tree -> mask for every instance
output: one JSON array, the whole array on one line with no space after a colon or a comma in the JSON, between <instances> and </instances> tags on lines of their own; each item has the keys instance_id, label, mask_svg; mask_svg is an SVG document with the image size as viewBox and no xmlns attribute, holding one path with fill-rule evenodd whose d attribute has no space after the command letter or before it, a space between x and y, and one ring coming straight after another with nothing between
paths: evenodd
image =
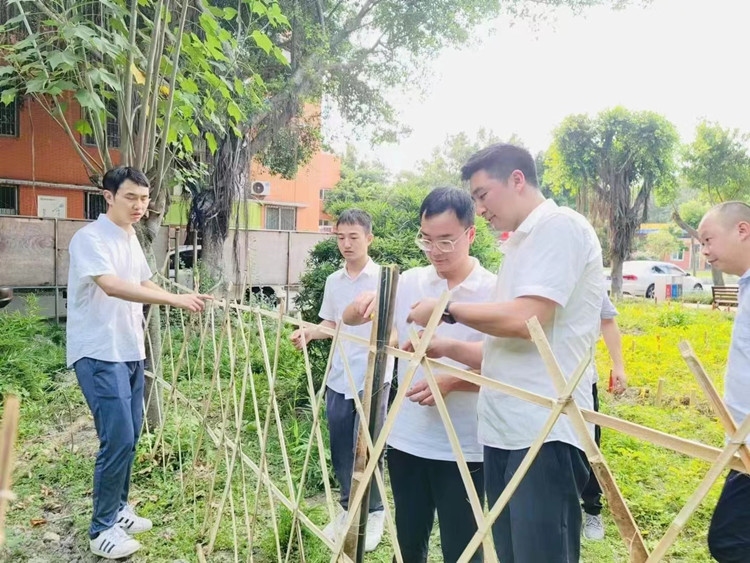
<instances>
[{"instance_id":1,"label":"tree","mask_svg":"<svg viewBox=\"0 0 750 563\"><path fill-rule=\"evenodd\" d=\"M606 212L608 220L612 269L612 294L622 296L622 264L630 254L635 236L641 222L646 219L647 205L654 191L674 191L675 153L678 141L678 135L673 125L663 117L652 112L631 112L621 107L600 112L594 119L584 115L568 116L554 132L554 139L546 161L550 181L556 190L569 189L572 193L589 192Z\"/></svg>"},{"instance_id":2,"label":"tree","mask_svg":"<svg viewBox=\"0 0 750 563\"><path fill-rule=\"evenodd\" d=\"M676 235L668 229L664 228L655 233L647 235L645 244L645 248L650 258L657 260L663 260L667 258L672 254L683 248L682 243Z\"/></svg>"},{"instance_id":3,"label":"tree","mask_svg":"<svg viewBox=\"0 0 750 563\"><path fill-rule=\"evenodd\" d=\"M10 0L11 17L0 26L0 78L1 102L7 104L18 98L32 98L58 123L64 136L74 147L93 183L98 184L101 174L117 162L144 170L151 182L149 213L136 230L153 270L157 270L152 249L173 184L193 186L204 180L205 168L200 166L195 146L207 146L211 152L216 151L216 132L238 136L240 124L247 120L240 105L260 104L264 85L262 78L237 67L239 42L218 22L234 20L239 12L258 14L252 34L257 49L279 55L261 28L284 25L271 0L242 1L233 8L218 9L205 2L157 0L110 0L101 2L60 0ZM158 307L151 316L149 358L151 369L159 370L161 354ZM111 147L109 125L115 123L118 127L119 147ZM158 404L146 414L153 426L158 420ZM82 108L77 120L72 124L73 102ZM87 148L85 140L94 140L94 149Z\"/></svg>"},{"instance_id":4,"label":"tree","mask_svg":"<svg viewBox=\"0 0 750 563\"><path fill-rule=\"evenodd\" d=\"M697 126L695 140L683 149L682 181L691 188L698 190L700 202L706 211L709 205L714 205L721 202L733 200L750 201L750 155L747 148L750 136L741 133L737 130L724 129L719 124L703 121ZM698 241L697 224L693 214L692 223L682 215L683 207L673 213L674 220L694 238ZM723 273L712 267L713 285L724 285ZM685 209L686 212L695 211L694 207Z\"/></svg>"},{"instance_id":5,"label":"tree","mask_svg":"<svg viewBox=\"0 0 750 563\"><path fill-rule=\"evenodd\" d=\"M417 1L389 0L318 0L311 2L280 0L281 11L289 18L291 28L270 33L271 38L289 54L289 65L282 67L272 62L258 64L256 68L268 87L268 93L261 108L248 113L248 119L243 129L243 144L230 137L232 144L226 151L235 156L240 149L246 149L246 155L228 160L230 166L216 167L210 183L211 189L221 191L220 197L212 198L221 204L205 213L219 226L209 228L220 236L226 235L233 191L224 194L222 187L229 185L246 170L249 159L268 150L281 131L299 122L304 102L320 101L323 96L339 111L350 127L368 136L374 141L395 140L404 129L388 97L389 91L418 83L415 79L443 48L468 44L473 28L499 15L501 3L497 0L429 0ZM621 6L629 0L553 0L536 3L542 12L558 6L569 6L577 10L594 5ZM512 0L502 4L503 9L514 18L536 17L540 11L529 12L526 0ZM288 151L289 159L303 151ZM204 258L211 257L204 247Z\"/></svg>"}]
</instances>

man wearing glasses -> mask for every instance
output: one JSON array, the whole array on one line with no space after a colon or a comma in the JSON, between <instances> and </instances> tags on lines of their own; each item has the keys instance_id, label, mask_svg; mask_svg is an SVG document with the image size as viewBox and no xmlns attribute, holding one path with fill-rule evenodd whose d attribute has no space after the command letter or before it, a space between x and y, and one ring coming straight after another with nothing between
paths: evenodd
<instances>
[{"instance_id":1,"label":"man wearing glasses","mask_svg":"<svg viewBox=\"0 0 750 563\"><path fill-rule=\"evenodd\" d=\"M456 562L478 529L444 425L434 404L435 400L420 367L391 433L388 438L388 465L395 506L398 541L405 563L426 562L430 535L437 510L444 561ZM465 302L480 302L490 298L496 282L495 276L482 267L469 253L475 234L473 201L467 192L454 188L437 188L426 197L420 209L421 229L415 242L425 253L431 265L407 270L400 276L395 306L394 321L400 346L411 349L407 318L412 304L424 297L437 297L450 290L453 299ZM448 375L435 373L438 385L444 398L477 492L483 499L483 451L477 439L477 386ZM431 349L441 355L440 343L446 339L480 342L482 333L463 325L446 323L439 325ZM346 309L342 318L345 323L357 325L368 321L376 304L374 292L369 292L362 295ZM400 362L398 372L400 378L405 375L408 363ZM482 552L477 550L471 561L482 561ZM462 363L450 361L454 366L465 367Z\"/></svg>"},{"instance_id":2,"label":"man wearing glasses","mask_svg":"<svg viewBox=\"0 0 750 563\"><path fill-rule=\"evenodd\" d=\"M502 246L504 256L492 303L450 302L444 311L445 317L487 334L484 343L453 342L439 352L473 367L482 367L482 375L548 397L558 396L539 352L531 341L526 322L534 316L540 321L565 377L570 376L598 339L604 286L601 247L593 228L582 215L545 199L538 186L534 159L526 149L508 144L496 144L473 155L462 169L462 178L468 180L477 209L498 231L515 231ZM492 527L498 558L505 563L567 563L579 560L582 516L578 499L589 476L583 457L580 441L567 417L559 418L510 501ZM478 400L479 440L484 446L485 489L490 506L496 502L549 418L549 409L483 386ZM436 304L434 299L424 299L413 307L408 320L425 326ZM577 386L572 397L581 408L593 408L592 388L586 380Z\"/></svg>"}]
</instances>

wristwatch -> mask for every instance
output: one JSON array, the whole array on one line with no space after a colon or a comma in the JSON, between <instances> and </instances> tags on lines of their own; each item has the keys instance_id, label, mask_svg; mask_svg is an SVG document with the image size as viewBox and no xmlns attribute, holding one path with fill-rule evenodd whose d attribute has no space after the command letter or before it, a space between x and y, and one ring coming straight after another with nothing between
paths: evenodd
<instances>
[{"instance_id":1,"label":"wristwatch","mask_svg":"<svg viewBox=\"0 0 750 563\"><path fill-rule=\"evenodd\" d=\"M454 324L457 322L454 316L450 313L449 309L452 303L451 301L448 301L442 314L442 321L448 324Z\"/></svg>"}]
</instances>

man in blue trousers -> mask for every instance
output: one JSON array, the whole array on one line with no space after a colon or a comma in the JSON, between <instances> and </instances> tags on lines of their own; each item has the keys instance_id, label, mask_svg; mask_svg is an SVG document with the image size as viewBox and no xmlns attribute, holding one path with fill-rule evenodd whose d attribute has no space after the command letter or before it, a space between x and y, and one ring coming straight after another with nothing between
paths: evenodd
<instances>
[{"instance_id":1,"label":"man in blue trousers","mask_svg":"<svg viewBox=\"0 0 750 563\"><path fill-rule=\"evenodd\" d=\"M165 304L195 312L201 311L208 296L188 294L178 295L167 292L151 281L152 275L132 226L146 214L149 201L149 182L143 173L131 167L117 167L107 172L103 179L103 193L108 205L107 213L77 232L71 240L68 287L67 364L74 367L79 384L93 415L100 446L95 465L93 491L93 516L89 532L91 552L108 560L129 556L142 546L129 535L152 529L152 521L137 515L128 503L130 476L143 417L144 366L145 353L143 304Z\"/></svg>"}]
</instances>

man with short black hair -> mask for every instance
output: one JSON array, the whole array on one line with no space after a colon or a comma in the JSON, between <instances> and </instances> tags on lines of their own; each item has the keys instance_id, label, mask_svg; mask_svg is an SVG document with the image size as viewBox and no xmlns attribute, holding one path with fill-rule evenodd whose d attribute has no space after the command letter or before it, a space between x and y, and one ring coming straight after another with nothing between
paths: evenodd
<instances>
[{"instance_id":1,"label":"man with short black hair","mask_svg":"<svg viewBox=\"0 0 750 563\"><path fill-rule=\"evenodd\" d=\"M454 341L444 355L481 370L484 376L551 398L558 395L540 354L530 339L527 321L534 316L539 320L565 376L569 377L594 346L599 334L603 286L601 247L595 232L584 216L544 198L538 186L534 160L528 150L509 144L496 144L474 154L462 169L462 179L468 180L477 211L499 232L514 231L500 247L504 255L492 304L449 302L443 316L486 334L483 344ZM498 557L505 563L568 563L579 560L582 514L578 499L588 477L579 440L570 421L563 415L556 423L519 486L492 528ZM549 418L549 409L483 386L478 396L479 440L484 446L485 489L490 506L496 502ZM437 301L426 298L414 306L408 319L424 326L432 315ZM593 408L591 386L585 381L574 389L573 398L581 408Z\"/></svg>"},{"instance_id":2,"label":"man with short black hair","mask_svg":"<svg viewBox=\"0 0 750 563\"><path fill-rule=\"evenodd\" d=\"M107 212L74 234L69 247L70 261L68 285L67 364L75 369L78 381L93 416L100 444L95 466L93 490L93 515L89 533L91 551L100 557L114 559L129 556L140 548L140 543L128 535L146 531L152 528L152 521L137 515L128 503L131 470L142 422L145 353L143 304L165 304L195 312L203 310L207 295L171 294L150 281L152 274L132 226L146 214L149 201L149 182L143 173L131 167L117 167L107 172L103 179L103 194L108 205Z\"/></svg>"},{"instance_id":3,"label":"man with short black hair","mask_svg":"<svg viewBox=\"0 0 750 563\"><path fill-rule=\"evenodd\" d=\"M339 349L334 351L326 391L326 411L329 428L331 459L335 474L340 486L340 504L343 509L324 529L323 533L334 542L347 531L343 527L349 506L349 497L359 425L353 393L362 394L367 367L368 352L366 346L342 338L341 342L356 390L351 387ZM374 291L378 285L380 268L370 257L368 251L373 239L371 216L360 209L348 209L341 214L336 223L336 233L339 250L345 261L344 267L330 275L326 280L323 300L319 314L322 321L319 326L333 329L341 319L345 308L363 291ZM371 491L365 551L374 551L381 540L384 528L383 504L377 487L373 486ZM300 350L305 343L313 340L330 338L329 334L315 328L300 328L291 335L292 343ZM372 326L368 319L368 323L357 327L343 325L339 332L356 335L369 340ZM387 369L382 396L387 398L394 365L390 359ZM384 414L388 402L384 399L381 407Z\"/></svg>"},{"instance_id":4,"label":"man with short black hair","mask_svg":"<svg viewBox=\"0 0 750 563\"><path fill-rule=\"evenodd\" d=\"M388 437L388 466L395 507L398 541L405 563L421 563L427 561L429 540L437 511L443 560L450 563L457 561L476 532L477 524L461 474L443 422L435 406L435 399L420 366L407 393L409 400L402 403L392 430ZM409 269L400 275L394 309L394 322L400 346L412 351L407 319L412 304L425 297L437 298L449 290L452 299L464 302L483 302L490 299L497 279L469 254L475 235L474 205L467 191L446 187L431 190L420 207L421 227L415 242L425 253L431 265ZM435 377L446 405L479 498L483 501L483 450L477 439L477 386L452 376L437 372ZM432 353L439 349L441 342L451 339L478 342L483 334L464 325L442 323L431 342ZM360 296L344 313L344 322L358 324L368 320L376 304L374 292ZM409 362L399 362L398 376L404 377ZM482 561L482 549L472 554L471 561ZM452 364L463 368L467 366L448 360Z\"/></svg>"}]
</instances>

